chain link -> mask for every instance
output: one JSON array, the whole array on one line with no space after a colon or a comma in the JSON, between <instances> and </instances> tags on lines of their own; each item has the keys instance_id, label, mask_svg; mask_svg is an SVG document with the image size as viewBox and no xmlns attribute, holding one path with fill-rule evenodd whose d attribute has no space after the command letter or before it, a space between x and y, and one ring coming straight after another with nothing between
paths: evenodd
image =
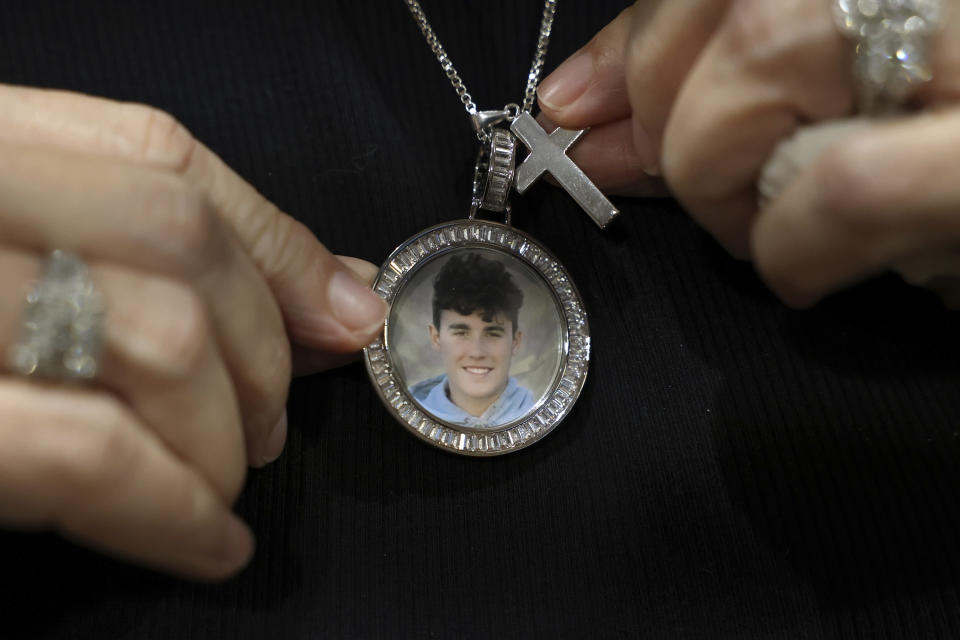
<instances>
[{"instance_id":1,"label":"chain link","mask_svg":"<svg viewBox=\"0 0 960 640\"><path fill-rule=\"evenodd\" d=\"M522 107L522 111L531 112L536 99L536 91L543 68L545 58L550 41L552 26L556 9L556 0L545 0L535 56L529 72L524 101Z\"/></svg>"},{"instance_id":2,"label":"chain link","mask_svg":"<svg viewBox=\"0 0 960 640\"><path fill-rule=\"evenodd\" d=\"M477 114L478 109L460 76L429 23L422 8L417 0L404 0L411 14L469 115ZM557 0L545 0L535 55L528 76L521 111L531 112L536 99L536 91L550 39L552 26L555 14Z\"/></svg>"}]
</instances>

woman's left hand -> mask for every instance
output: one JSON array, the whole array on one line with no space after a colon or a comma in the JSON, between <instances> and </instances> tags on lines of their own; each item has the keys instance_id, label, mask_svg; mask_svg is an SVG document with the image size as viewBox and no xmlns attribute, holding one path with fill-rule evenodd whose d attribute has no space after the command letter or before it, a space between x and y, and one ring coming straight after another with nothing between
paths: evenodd
<instances>
[{"instance_id":1,"label":"woman's left hand","mask_svg":"<svg viewBox=\"0 0 960 640\"><path fill-rule=\"evenodd\" d=\"M204 279L217 317L221 320L238 388L250 463L259 466L279 455L286 435L285 420L277 421L283 413L291 372L305 374L339 365L356 358L356 353L381 331L385 305L368 287L378 269L364 260L333 256L308 228L280 210L245 181L170 115L147 105L120 102L69 92L0 85L0 143L63 152L170 175L186 189L201 194L211 218L224 223L218 227L241 255L232 271L223 269ZM157 248L181 242L186 232L167 221L152 231L137 218L139 212L132 209L127 234ZM81 220L75 230L61 230L72 243L88 220ZM191 218L181 226L203 229L203 224ZM129 247L118 246L113 253L136 253ZM183 246L173 246L169 253L184 252ZM201 256L213 265L214 256Z\"/></svg>"},{"instance_id":2,"label":"woman's left hand","mask_svg":"<svg viewBox=\"0 0 960 640\"><path fill-rule=\"evenodd\" d=\"M851 43L843 39L833 22L832 0L646 0L627 9L543 82L539 91L542 119L566 127L593 128L571 155L604 191L638 196L655 191L660 176L693 217L736 257L752 259L763 277L784 300L796 306L808 306L830 291L887 268L893 262L960 245L960 108L954 106L960 96L960 0L945 0L945 27L933 40L933 79L913 96L916 105L930 110L919 115L873 125L828 150L761 211L757 204L757 179L775 147L802 125L852 115L855 101Z\"/></svg>"}]
</instances>

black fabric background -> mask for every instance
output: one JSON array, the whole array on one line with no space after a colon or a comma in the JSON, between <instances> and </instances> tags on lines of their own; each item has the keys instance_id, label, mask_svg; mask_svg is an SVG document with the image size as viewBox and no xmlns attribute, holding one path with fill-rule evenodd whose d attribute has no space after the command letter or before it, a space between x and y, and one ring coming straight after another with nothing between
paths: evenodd
<instances>
[{"instance_id":1,"label":"black fabric background","mask_svg":"<svg viewBox=\"0 0 960 640\"><path fill-rule=\"evenodd\" d=\"M106 559L48 535L0 533L0 637L19 638L681 638L960 638L958 590L960 516L958 316L892 277L878 278L804 312L789 311L767 292L749 266L731 260L670 201L620 200L622 220L600 233L563 193L541 185L517 203L515 224L539 239L563 260L578 284L590 314L594 353L586 390L571 416L542 443L499 459L458 458L422 444L387 417L359 364L294 382L290 399L290 442L280 462L252 474L237 508L258 534L258 554L248 569L224 585L193 585ZM34 2L5 0L0 18L0 81L62 88L153 104L171 112L265 195L310 226L332 250L379 262L400 242L424 227L464 215L474 147L459 104L400 1L255 2ZM534 43L540 2L423 0L426 10L477 102L487 108L518 100ZM548 72L618 13L624 2L561 2L547 65Z\"/></svg>"}]
</instances>

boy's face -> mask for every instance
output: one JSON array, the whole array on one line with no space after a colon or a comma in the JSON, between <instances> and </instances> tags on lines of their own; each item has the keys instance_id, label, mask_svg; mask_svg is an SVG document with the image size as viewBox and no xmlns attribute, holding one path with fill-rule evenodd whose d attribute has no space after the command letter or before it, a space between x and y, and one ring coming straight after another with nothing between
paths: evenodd
<instances>
[{"instance_id":1,"label":"boy's face","mask_svg":"<svg viewBox=\"0 0 960 640\"><path fill-rule=\"evenodd\" d=\"M430 326L431 341L434 349L440 352L448 376L451 400L463 409L477 416L498 398L507 385L512 356L519 347L522 337L518 330L514 335L512 322L501 313L495 315L488 321L483 321L482 312L478 311L470 315L462 315L453 310L443 310L440 315L440 327Z\"/></svg>"}]
</instances>

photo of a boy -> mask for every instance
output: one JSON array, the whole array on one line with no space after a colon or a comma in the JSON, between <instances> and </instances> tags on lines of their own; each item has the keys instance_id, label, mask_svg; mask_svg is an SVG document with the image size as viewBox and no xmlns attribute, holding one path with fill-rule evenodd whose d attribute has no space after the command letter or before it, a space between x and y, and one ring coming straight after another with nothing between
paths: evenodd
<instances>
[{"instance_id":1,"label":"photo of a boy","mask_svg":"<svg viewBox=\"0 0 960 640\"><path fill-rule=\"evenodd\" d=\"M503 264L475 253L464 257L452 256L443 266L435 278L432 305L432 322L428 327L431 347L441 355L445 372L413 384L408 391L423 407L437 418L457 425L481 428L501 426L522 418L534 407L534 395L510 376L511 360L521 345L523 335L518 326L519 311L523 303L523 294Z\"/></svg>"}]
</instances>

